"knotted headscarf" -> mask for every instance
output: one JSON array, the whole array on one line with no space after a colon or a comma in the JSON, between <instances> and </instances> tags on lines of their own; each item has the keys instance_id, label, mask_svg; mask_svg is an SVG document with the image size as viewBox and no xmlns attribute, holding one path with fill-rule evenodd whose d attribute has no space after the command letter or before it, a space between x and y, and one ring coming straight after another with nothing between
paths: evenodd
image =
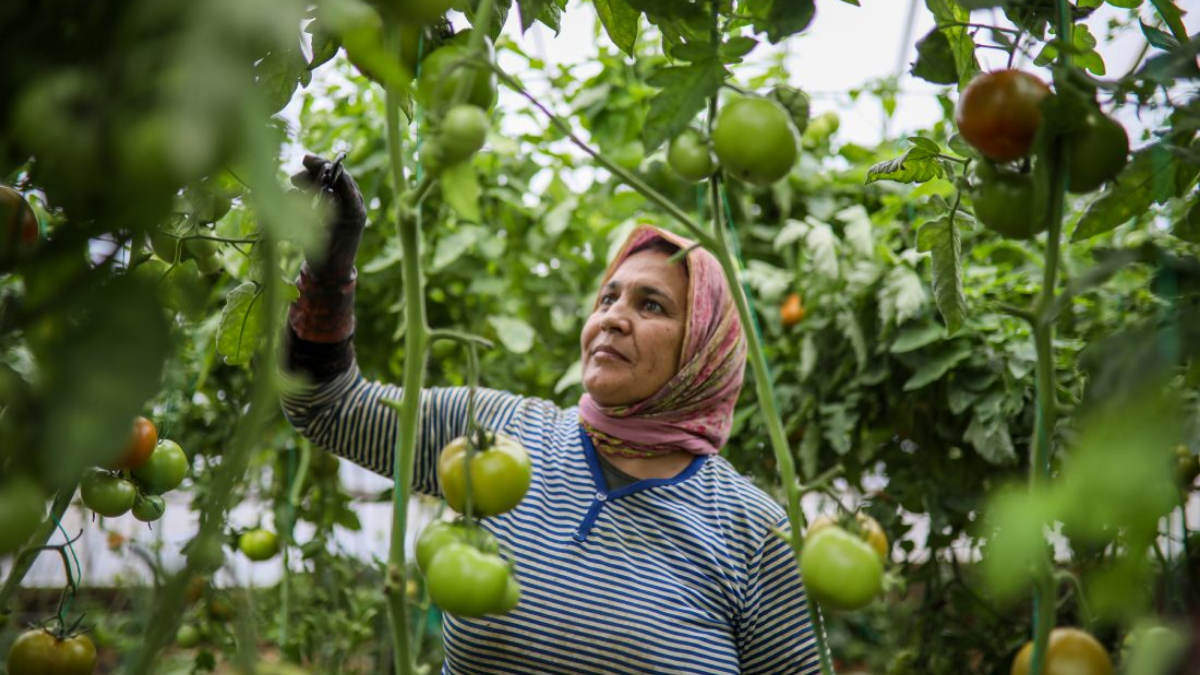
<instances>
[{"instance_id":1,"label":"knotted headscarf","mask_svg":"<svg viewBox=\"0 0 1200 675\"><path fill-rule=\"evenodd\" d=\"M687 251L685 262L688 274L687 310L679 370L661 389L646 400L625 406L601 406L586 392L579 401L580 416L585 429L605 452L636 457L649 457L681 449L696 455L718 454L729 436L734 408L742 386L746 359L746 346L733 298L718 261L711 253L683 237L649 226L641 226L632 233L607 268L601 286L601 290L625 260L655 239L663 239Z\"/></svg>"}]
</instances>

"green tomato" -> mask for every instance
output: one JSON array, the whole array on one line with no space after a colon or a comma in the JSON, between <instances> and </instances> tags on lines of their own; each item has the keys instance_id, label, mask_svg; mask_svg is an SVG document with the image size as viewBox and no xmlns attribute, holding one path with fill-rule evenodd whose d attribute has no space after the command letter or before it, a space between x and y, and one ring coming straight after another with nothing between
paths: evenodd
<instances>
[{"instance_id":1,"label":"green tomato","mask_svg":"<svg viewBox=\"0 0 1200 675\"><path fill-rule=\"evenodd\" d=\"M278 536L273 532L259 528L247 531L239 537L239 548L246 557L254 561L264 561L273 557L279 552L280 544Z\"/></svg>"},{"instance_id":2,"label":"green tomato","mask_svg":"<svg viewBox=\"0 0 1200 675\"><path fill-rule=\"evenodd\" d=\"M156 447L146 463L132 471L132 475L140 482L146 492L152 495L160 495L176 488L181 484L187 472L188 464L187 456L177 443L170 440L162 440Z\"/></svg>"},{"instance_id":3,"label":"green tomato","mask_svg":"<svg viewBox=\"0 0 1200 675\"><path fill-rule=\"evenodd\" d=\"M37 628L23 633L12 643L7 659L7 675L90 675L95 671L97 656L95 646L90 638L83 634L62 639L43 629Z\"/></svg>"},{"instance_id":4,"label":"green tomato","mask_svg":"<svg viewBox=\"0 0 1200 675\"><path fill-rule=\"evenodd\" d=\"M494 105L496 97L496 77L487 64L477 62L483 56L473 56L467 47L456 44L449 44L436 50L421 63L421 72L418 82L418 96L436 117L449 107L461 82L465 82L466 94L463 102L487 110Z\"/></svg>"},{"instance_id":5,"label":"green tomato","mask_svg":"<svg viewBox=\"0 0 1200 675\"><path fill-rule=\"evenodd\" d=\"M201 634L198 628L191 624L184 624L179 627L176 636L176 643L180 648L189 649L197 647L201 641Z\"/></svg>"},{"instance_id":6,"label":"green tomato","mask_svg":"<svg viewBox=\"0 0 1200 675\"><path fill-rule=\"evenodd\" d=\"M222 543L218 537L213 536L193 539L188 545L186 550L187 554L188 566L194 571L200 574L211 574L220 568L224 563L225 555Z\"/></svg>"},{"instance_id":7,"label":"green tomato","mask_svg":"<svg viewBox=\"0 0 1200 675\"><path fill-rule=\"evenodd\" d=\"M133 516L138 520L144 522L151 522L159 520L164 515L166 506L165 501L161 496L153 495L145 495L139 494L135 500L132 510Z\"/></svg>"},{"instance_id":8,"label":"green tomato","mask_svg":"<svg viewBox=\"0 0 1200 675\"><path fill-rule=\"evenodd\" d=\"M34 480L25 476L17 475L0 485L0 556L15 551L24 544L45 519L46 511L46 495Z\"/></svg>"},{"instance_id":9,"label":"green tomato","mask_svg":"<svg viewBox=\"0 0 1200 675\"><path fill-rule=\"evenodd\" d=\"M1099 188L1102 184L1116 177L1124 168L1128 161L1129 139L1124 127L1118 122L1096 110L1092 110L1083 119L1078 129L1067 135L1065 157L1068 167L1068 178L1067 189L1074 193L1087 193Z\"/></svg>"},{"instance_id":10,"label":"green tomato","mask_svg":"<svg viewBox=\"0 0 1200 675\"><path fill-rule=\"evenodd\" d=\"M522 445L514 439L500 434L491 434L492 442L490 447L478 449L471 459L471 486L473 507L476 514L482 517L497 515L515 508L527 492L532 480L532 466L528 453ZM459 437L447 445L440 454L437 472L444 497L451 508L460 513L465 509L466 484L464 467L467 448L467 437Z\"/></svg>"},{"instance_id":11,"label":"green tomato","mask_svg":"<svg viewBox=\"0 0 1200 675\"><path fill-rule=\"evenodd\" d=\"M87 472L81 482L80 491L83 502L88 508L105 517L118 517L130 511L138 495L137 489L131 482L111 473L92 469Z\"/></svg>"},{"instance_id":12,"label":"green tomato","mask_svg":"<svg viewBox=\"0 0 1200 675\"><path fill-rule=\"evenodd\" d=\"M645 148L643 142L635 139L615 149L611 154L612 160L619 166L628 171L637 171L640 167L642 162L645 158Z\"/></svg>"},{"instance_id":13,"label":"green tomato","mask_svg":"<svg viewBox=\"0 0 1200 675\"><path fill-rule=\"evenodd\" d=\"M164 261L172 264L177 262L184 251L184 245L182 241L173 230L160 229L156 227L150 230L148 236L151 247L155 255Z\"/></svg>"},{"instance_id":14,"label":"green tomato","mask_svg":"<svg viewBox=\"0 0 1200 675\"><path fill-rule=\"evenodd\" d=\"M743 181L758 185L768 185L781 179L789 173L797 158L796 140L786 112L779 104L762 97L742 97L729 102L718 113L712 133L714 149L722 165L729 173Z\"/></svg>"},{"instance_id":15,"label":"green tomato","mask_svg":"<svg viewBox=\"0 0 1200 675\"><path fill-rule=\"evenodd\" d=\"M451 543L443 547L432 560L426 578L430 597L443 611L463 617L479 617L496 611L504 602L509 576L508 566L499 556L481 552L467 544Z\"/></svg>"},{"instance_id":16,"label":"green tomato","mask_svg":"<svg viewBox=\"0 0 1200 675\"><path fill-rule=\"evenodd\" d=\"M433 521L423 529L416 543L416 557L418 568L424 575L432 560L441 549L452 543L466 543L485 553L499 553L499 545L489 531L477 527L469 530L462 524L443 521Z\"/></svg>"},{"instance_id":17,"label":"green tomato","mask_svg":"<svg viewBox=\"0 0 1200 675\"><path fill-rule=\"evenodd\" d=\"M992 177L979 180L972 192L975 217L984 226L1008 238L1019 239L1029 239L1047 229L1045 190L1041 189L1030 174L997 173Z\"/></svg>"},{"instance_id":18,"label":"green tomato","mask_svg":"<svg viewBox=\"0 0 1200 675\"><path fill-rule=\"evenodd\" d=\"M453 164L468 158L484 146L489 126L489 120L486 112L480 108L473 105L461 104L450 109L442 119L439 128L441 143L442 161L446 164Z\"/></svg>"},{"instance_id":19,"label":"green tomato","mask_svg":"<svg viewBox=\"0 0 1200 675\"><path fill-rule=\"evenodd\" d=\"M811 535L805 542L801 557L801 571L807 593L824 605L834 609L853 610L867 605L882 589L883 564L871 544L833 524Z\"/></svg>"},{"instance_id":20,"label":"green tomato","mask_svg":"<svg viewBox=\"0 0 1200 675\"><path fill-rule=\"evenodd\" d=\"M693 182L699 182L709 177L715 170L716 166L712 153L703 137L696 130L688 129L670 141L667 156L668 163L676 173L686 180Z\"/></svg>"},{"instance_id":21,"label":"green tomato","mask_svg":"<svg viewBox=\"0 0 1200 675\"><path fill-rule=\"evenodd\" d=\"M492 613L499 614L505 614L513 610L518 606L521 593L520 586L514 575L510 572L506 583L504 595L500 602Z\"/></svg>"}]
</instances>

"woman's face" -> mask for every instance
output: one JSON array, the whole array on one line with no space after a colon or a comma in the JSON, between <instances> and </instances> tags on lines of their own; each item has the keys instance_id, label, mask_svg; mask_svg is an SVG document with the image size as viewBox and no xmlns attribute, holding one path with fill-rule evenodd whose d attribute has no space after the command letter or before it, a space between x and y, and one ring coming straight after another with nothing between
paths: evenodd
<instances>
[{"instance_id":1,"label":"woman's face","mask_svg":"<svg viewBox=\"0 0 1200 675\"><path fill-rule=\"evenodd\" d=\"M627 405L645 400L654 394L674 376L678 370L687 317L688 281L683 263L670 264L668 254L647 250L632 255L621 264L601 292L598 301L581 334L582 380L585 389L600 406Z\"/></svg>"}]
</instances>

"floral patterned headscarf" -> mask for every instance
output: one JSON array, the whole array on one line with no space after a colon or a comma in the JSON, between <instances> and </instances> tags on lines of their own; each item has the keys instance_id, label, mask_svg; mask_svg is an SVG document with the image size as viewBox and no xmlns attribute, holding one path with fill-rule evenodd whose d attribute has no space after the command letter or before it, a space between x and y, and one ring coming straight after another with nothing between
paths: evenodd
<instances>
[{"instance_id":1,"label":"floral patterned headscarf","mask_svg":"<svg viewBox=\"0 0 1200 675\"><path fill-rule=\"evenodd\" d=\"M634 457L650 457L681 449L696 455L718 454L729 436L734 408L742 386L746 359L746 344L731 293L718 261L711 253L683 237L649 226L641 226L632 233L609 265L601 284L602 288L626 259L656 239L662 239L687 251L688 291L687 313L679 370L660 390L644 401L622 406L601 406L586 392L579 401L581 422L589 434L605 452Z\"/></svg>"}]
</instances>

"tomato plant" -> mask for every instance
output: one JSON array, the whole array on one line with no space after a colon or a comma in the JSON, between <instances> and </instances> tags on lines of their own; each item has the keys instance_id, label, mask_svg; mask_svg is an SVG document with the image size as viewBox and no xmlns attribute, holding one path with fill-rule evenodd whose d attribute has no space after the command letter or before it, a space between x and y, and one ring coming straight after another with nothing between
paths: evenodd
<instances>
[{"instance_id":1,"label":"tomato plant","mask_svg":"<svg viewBox=\"0 0 1200 675\"><path fill-rule=\"evenodd\" d=\"M88 636L82 634L68 637L60 637L44 629L38 628L23 632L13 643L7 656L7 668L9 675L91 675L96 666L97 656L94 644Z\"/></svg>"},{"instance_id":2,"label":"tomato plant","mask_svg":"<svg viewBox=\"0 0 1200 675\"><path fill-rule=\"evenodd\" d=\"M238 544L240 550L249 559L257 562L268 560L278 554L280 546L278 535L266 529L257 528L244 532L239 538Z\"/></svg>"},{"instance_id":3,"label":"tomato plant","mask_svg":"<svg viewBox=\"0 0 1200 675\"><path fill-rule=\"evenodd\" d=\"M137 488L131 482L111 473L97 470L89 470L81 481L80 488L81 498L86 506L102 516L111 517L120 516L130 511L138 495Z\"/></svg>"},{"instance_id":4,"label":"tomato plant","mask_svg":"<svg viewBox=\"0 0 1200 675\"><path fill-rule=\"evenodd\" d=\"M516 507L527 492L532 478L532 466L527 452L523 446L514 439L500 434L488 434L489 443L486 447L478 448L471 460L471 491L473 507L477 515L484 517L504 513ZM468 439L464 436L456 439L443 448L439 457L437 472L444 497L451 508L461 513L465 510L466 478L464 467Z\"/></svg>"},{"instance_id":5,"label":"tomato plant","mask_svg":"<svg viewBox=\"0 0 1200 675\"><path fill-rule=\"evenodd\" d=\"M1051 631L1042 675L1111 675L1114 671L1110 657L1101 644L1090 634L1080 629L1069 627L1059 627ZM1028 641L1022 648L1014 659L1011 671L1012 675L1029 675L1032 657L1033 643Z\"/></svg>"},{"instance_id":6,"label":"tomato plant","mask_svg":"<svg viewBox=\"0 0 1200 675\"><path fill-rule=\"evenodd\" d=\"M16 475L0 483L0 556L15 551L24 544L45 519L46 508L44 491L28 476Z\"/></svg>"},{"instance_id":7,"label":"tomato plant","mask_svg":"<svg viewBox=\"0 0 1200 675\"><path fill-rule=\"evenodd\" d=\"M1095 109L1089 111L1065 139L1066 148L1065 152L1068 169L1068 190L1075 193L1091 192L1118 175L1128 162L1129 144L1128 134L1120 123Z\"/></svg>"},{"instance_id":8,"label":"tomato plant","mask_svg":"<svg viewBox=\"0 0 1200 675\"><path fill-rule=\"evenodd\" d=\"M132 435L122 455L114 461L105 465L105 468L116 470L130 470L142 466L150 457L154 450L158 440L157 430L153 422L143 416L139 416L134 419Z\"/></svg>"},{"instance_id":9,"label":"tomato plant","mask_svg":"<svg viewBox=\"0 0 1200 675\"><path fill-rule=\"evenodd\" d=\"M718 113L712 132L713 147L723 167L732 175L751 184L766 185L776 182L789 173L797 158L796 140L787 114L779 104L765 97L738 97L722 107Z\"/></svg>"},{"instance_id":10,"label":"tomato plant","mask_svg":"<svg viewBox=\"0 0 1200 675\"><path fill-rule=\"evenodd\" d=\"M877 550L864 539L854 535L835 525L830 525L822 528L805 541L801 557L801 568L807 592L823 604L835 609L852 610L864 607L877 596L882 587L883 566Z\"/></svg>"},{"instance_id":11,"label":"tomato plant","mask_svg":"<svg viewBox=\"0 0 1200 675\"><path fill-rule=\"evenodd\" d=\"M464 617L477 617L497 612L507 605L506 596L510 574L507 564L497 555L484 553L469 545L460 543L448 543L432 559L426 576L430 597L444 611Z\"/></svg>"},{"instance_id":12,"label":"tomato plant","mask_svg":"<svg viewBox=\"0 0 1200 675\"><path fill-rule=\"evenodd\" d=\"M159 495L177 488L182 482L187 472L188 462L186 455L178 444L170 440L162 440L154 449L149 459L142 465L132 470L132 474L149 494Z\"/></svg>"},{"instance_id":13,"label":"tomato plant","mask_svg":"<svg viewBox=\"0 0 1200 675\"><path fill-rule=\"evenodd\" d=\"M712 152L706 140L700 133L692 129L688 129L671 140L667 156L668 162L673 170L686 180L696 182L706 179L715 171L716 167Z\"/></svg>"},{"instance_id":14,"label":"tomato plant","mask_svg":"<svg viewBox=\"0 0 1200 675\"><path fill-rule=\"evenodd\" d=\"M960 134L986 157L995 161L1004 162L1020 159L1029 153L1042 116L1040 108L1041 101L1050 93L1049 87L1034 75L1016 69L1006 69L983 74L976 77L961 94L956 111L956 120Z\"/></svg>"}]
</instances>

